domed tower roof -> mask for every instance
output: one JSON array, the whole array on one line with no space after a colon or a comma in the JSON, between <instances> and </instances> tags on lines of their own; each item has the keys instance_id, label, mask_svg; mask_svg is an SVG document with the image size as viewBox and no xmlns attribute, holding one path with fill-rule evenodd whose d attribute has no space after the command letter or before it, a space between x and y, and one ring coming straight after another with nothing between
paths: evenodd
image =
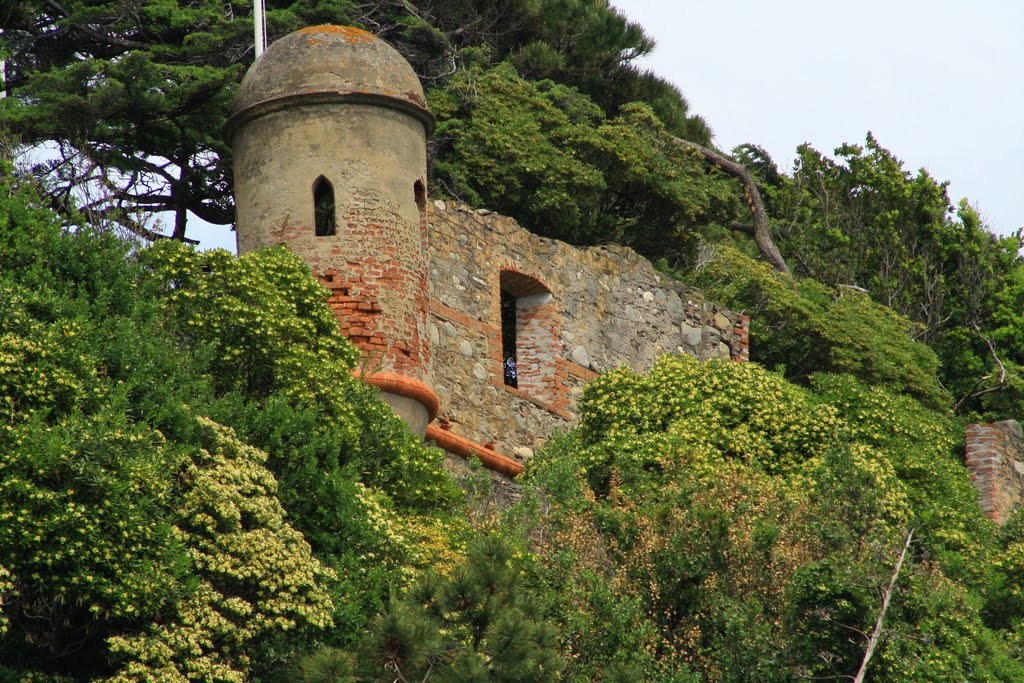
<instances>
[{"instance_id":1,"label":"domed tower roof","mask_svg":"<svg viewBox=\"0 0 1024 683\"><path fill-rule=\"evenodd\" d=\"M422 87L410 64L392 47L374 35L358 28L321 25L298 30L274 42L249 69L241 84L225 127L225 136L229 141L239 125L267 113L295 105L346 102L370 104L396 109L411 115L422 122L429 137L437 123L427 107Z\"/></svg>"}]
</instances>

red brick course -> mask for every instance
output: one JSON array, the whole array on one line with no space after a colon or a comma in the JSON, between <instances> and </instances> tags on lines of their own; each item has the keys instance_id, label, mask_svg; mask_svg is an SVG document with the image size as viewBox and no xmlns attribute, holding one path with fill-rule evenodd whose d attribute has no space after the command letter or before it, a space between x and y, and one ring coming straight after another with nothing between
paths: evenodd
<instances>
[{"instance_id":1,"label":"red brick course","mask_svg":"<svg viewBox=\"0 0 1024 683\"><path fill-rule=\"evenodd\" d=\"M732 348L731 359L738 362L745 362L749 361L749 327L750 317L742 314L736 314L739 324L733 328L733 332L738 336L738 348Z\"/></svg>"},{"instance_id":2,"label":"red brick course","mask_svg":"<svg viewBox=\"0 0 1024 683\"><path fill-rule=\"evenodd\" d=\"M1024 498L1024 443L1021 439L1020 426L1012 420L992 423L967 425L966 429L965 450L965 465L971 473L971 477L979 495L979 505L986 516L998 523L1003 523Z\"/></svg>"},{"instance_id":3,"label":"red brick course","mask_svg":"<svg viewBox=\"0 0 1024 683\"><path fill-rule=\"evenodd\" d=\"M522 464L497 452L491 447L479 444L467 438L457 434L441 426L430 424L427 429L426 438L445 450L466 459L477 457L485 467L513 478L523 471Z\"/></svg>"},{"instance_id":4,"label":"red brick course","mask_svg":"<svg viewBox=\"0 0 1024 683\"><path fill-rule=\"evenodd\" d=\"M388 370L423 381L429 377L430 350L428 340L421 332L426 326L427 306L426 297L422 296L403 312L386 311L381 298L399 296L409 288L400 286L416 283L425 288L426 278L394 262L381 262L371 258L365 263L349 263L344 274L333 268L316 276L331 292L327 300L338 320L340 329L364 354L373 367Z\"/></svg>"}]
</instances>

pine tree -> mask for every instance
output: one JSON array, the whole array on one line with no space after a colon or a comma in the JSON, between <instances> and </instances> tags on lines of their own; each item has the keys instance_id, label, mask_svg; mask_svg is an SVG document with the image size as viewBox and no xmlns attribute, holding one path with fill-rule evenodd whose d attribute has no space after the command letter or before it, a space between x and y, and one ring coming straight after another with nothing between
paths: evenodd
<instances>
[{"instance_id":1,"label":"pine tree","mask_svg":"<svg viewBox=\"0 0 1024 683\"><path fill-rule=\"evenodd\" d=\"M537 682L556 680L562 663L557 652L557 629L544 621L529 593L522 589L522 570L517 566L510 543L492 534L476 540L468 551L465 561L448 576L428 572L403 598L393 600L373 622L356 655L358 677L345 654L326 648L300 662L304 683L325 683L339 681L445 681L467 683L478 681Z\"/></svg>"}]
</instances>

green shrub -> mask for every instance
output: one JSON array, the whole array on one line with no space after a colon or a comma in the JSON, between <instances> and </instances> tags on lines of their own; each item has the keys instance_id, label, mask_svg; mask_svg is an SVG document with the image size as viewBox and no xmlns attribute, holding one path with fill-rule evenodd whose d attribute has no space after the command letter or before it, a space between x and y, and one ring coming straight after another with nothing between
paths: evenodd
<instances>
[{"instance_id":1,"label":"green shrub","mask_svg":"<svg viewBox=\"0 0 1024 683\"><path fill-rule=\"evenodd\" d=\"M696 156L672 144L668 130L648 106L636 103L626 105L611 119L582 92L551 81L525 81L508 62L487 69L477 67L460 70L447 85L429 92L431 107L441 121L434 138L438 156L433 168L439 189L447 195L512 216L533 232L581 245L612 241L627 244L646 254L676 258L685 251L695 225L728 220L736 204L733 188L707 168Z\"/></svg>"},{"instance_id":2,"label":"green shrub","mask_svg":"<svg viewBox=\"0 0 1024 683\"><path fill-rule=\"evenodd\" d=\"M621 367L588 384L582 397L579 434L583 444L590 446L583 458L599 459L609 456L621 461L627 459L633 447L625 445L633 438L667 441L689 450L700 451L705 457L730 458L756 465L771 473L791 471L806 460L821 457L834 441L838 422L832 409L818 404L809 392L756 365L715 359L703 363L690 356L661 356L649 374L641 375ZM607 480L607 472L596 473Z\"/></svg>"},{"instance_id":3,"label":"green shrub","mask_svg":"<svg viewBox=\"0 0 1024 683\"><path fill-rule=\"evenodd\" d=\"M578 430L539 453L529 475L543 489L533 509L540 539L536 575L549 612L565 629L588 674L620 658L641 668L643 680L748 680L771 681L852 676L861 664L867 636L880 610L879 594L888 584L906 535L913 529L914 542L886 619L886 635L869 671L880 680L972 679L980 671L990 680L1014 680L1023 672L1012 651L981 617L986 578L999 580L1000 590L988 591L990 605L1002 597L1007 605L1000 623L1017 623L1012 556L1008 551L1004 569L992 571L992 528L977 509L972 486L954 451L961 433L948 415L884 385L870 385L849 374L814 374L802 388L754 364L663 357L647 376L623 368L600 376L585 388ZM598 614L610 628L600 637L591 628Z\"/></svg>"},{"instance_id":4,"label":"green shrub","mask_svg":"<svg viewBox=\"0 0 1024 683\"><path fill-rule=\"evenodd\" d=\"M929 346L913 341L914 324L884 306L874 303L864 294L850 290L834 290L811 279L795 279L773 271L770 267L725 246L717 248L717 258L690 278L718 302L751 315L751 359L767 367L777 368L791 381L804 384L814 372L848 373L868 383L884 386L896 392L909 394L929 407L943 409L951 405L951 399L938 382L939 360Z\"/></svg>"}]
</instances>

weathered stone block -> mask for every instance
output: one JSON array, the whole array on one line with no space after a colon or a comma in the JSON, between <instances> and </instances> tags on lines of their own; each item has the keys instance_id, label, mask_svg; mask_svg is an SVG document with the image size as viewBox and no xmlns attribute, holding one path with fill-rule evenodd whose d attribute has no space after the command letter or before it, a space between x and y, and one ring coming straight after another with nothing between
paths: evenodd
<instances>
[{"instance_id":1,"label":"weathered stone block","mask_svg":"<svg viewBox=\"0 0 1024 683\"><path fill-rule=\"evenodd\" d=\"M687 322L682 322L680 325L680 329L685 343L692 348L697 348L700 344L702 340L702 330L698 327L694 326Z\"/></svg>"},{"instance_id":2,"label":"weathered stone block","mask_svg":"<svg viewBox=\"0 0 1024 683\"><path fill-rule=\"evenodd\" d=\"M578 346L573 349L571 356L572 360L578 364L586 368L590 368L590 358L586 348L582 346Z\"/></svg>"}]
</instances>

